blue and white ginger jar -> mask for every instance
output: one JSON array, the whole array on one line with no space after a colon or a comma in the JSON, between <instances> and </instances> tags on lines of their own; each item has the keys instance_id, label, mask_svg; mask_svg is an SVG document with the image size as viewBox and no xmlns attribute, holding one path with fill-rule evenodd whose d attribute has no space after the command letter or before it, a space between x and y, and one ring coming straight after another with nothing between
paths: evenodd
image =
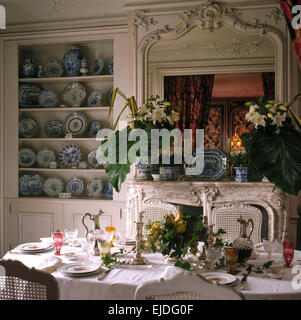
<instances>
[{"instance_id":1,"label":"blue and white ginger jar","mask_svg":"<svg viewBox=\"0 0 301 320\"><path fill-rule=\"evenodd\" d=\"M38 67L34 62L34 60L29 58L30 59L24 59L24 63L21 65L20 72L20 76L23 78L33 78L37 77L38 71Z\"/></svg>"},{"instance_id":2,"label":"blue and white ginger jar","mask_svg":"<svg viewBox=\"0 0 301 320\"><path fill-rule=\"evenodd\" d=\"M68 76L80 76L81 74L80 70L81 66L81 62L84 56L82 52L81 52L79 48L70 48L65 54L63 58L63 60L65 67L67 75Z\"/></svg>"}]
</instances>

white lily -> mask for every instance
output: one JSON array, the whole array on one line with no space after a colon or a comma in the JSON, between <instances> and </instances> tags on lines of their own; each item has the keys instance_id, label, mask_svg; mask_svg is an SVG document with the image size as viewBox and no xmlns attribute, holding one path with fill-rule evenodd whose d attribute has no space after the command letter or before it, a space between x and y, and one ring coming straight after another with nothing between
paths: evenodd
<instances>
[{"instance_id":1,"label":"white lily","mask_svg":"<svg viewBox=\"0 0 301 320\"><path fill-rule=\"evenodd\" d=\"M258 114L256 118L254 120L255 128L256 128L260 125L264 127L266 126L266 120L265 122L266 117L267 116L263 115Z\"/></svg>"},{"instance_id":2,"label":"white lily","mask_svg":"<svg viewBox=\"0 0 301 320\"><path fill-rule=\"evenodd\" d=\"M279 126L277 127L282 127L284 120L285 122L286 117L286 113L280 114L278 111L277 114L274 116L272 120L273 120L273 124Z\"/></svg>"},{"instance_id":3,"label":"white lily","mask_svg":"<svg viewBox=\"0 0 301 320\"><path fill-rule=\"evenodd\" d=\"M157 106L152 112L152 119L154 124L155 124L157 120L160 124L162 121L162 120L166 118L166 115L164 111L164 108L159 107Z\"/></svg>"},{"instance_id":4,"label":"white lily","mask_svg":"<svg viewBox=\"0 0 301 320\"><path fill-rule=\"evenodd\" d=\"M176 112L172 111L171 115L167 116L167 119L172 126L173 126L175 122L179 120L179 114Z\"/></svg>"}]
</instances>

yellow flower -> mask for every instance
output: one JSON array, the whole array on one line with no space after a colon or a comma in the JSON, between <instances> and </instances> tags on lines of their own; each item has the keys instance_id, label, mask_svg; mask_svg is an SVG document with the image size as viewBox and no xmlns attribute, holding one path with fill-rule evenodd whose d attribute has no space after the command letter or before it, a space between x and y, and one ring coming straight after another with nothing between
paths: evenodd
<instances>
[{"instance_id":1,"label":"yellow flower","mask_svg":"<svg viewBox=\"0 0 301 320\"><path fill-rule=\"evenodd\" d=\"M266 103L265 108L269 109L273 107L273 105L271 104L267 104Z\"/></svg>"},{"instance_id":2,"label":"yellow flower","mask_svg":"<svg viewBox=\"0 0 301 320\"><path fill-rule=\"evenodd\" d=\"M281 105L280 104L279 109L283 111L287 111L287 107L283 105Z\"/></svg>"},{"instance_id":3,"label":"yellow flower","mask_svg":"<svg viewBox=\"0 0 301 320\"><path fill-rule=\"evenodd\" d=\"M274 117L273 116L273 114L271 113L269 113L266 115L270 118Z\"/></svg>"},{"instance_id":4,"label":"yellow flower","mask_svg":"<svg viewBox=\"0 0 301 320\"><path fill-rule=\"evenodd\" d=\"M268 102L267 100L268 104L272 104L272 105L276 103L276 100L268 100Z\"/></svg>"},{"instance_id":5,"label":"yellow flower","mask_svg":"<svg viewBox=\"0 0 301 320\"><path fill-rule=\"evenodd\" d=\"M176 232L179 233L184 233L186 230L187 221L181 220L177 223L176 224Z\"/></svg>"}]
</instances>

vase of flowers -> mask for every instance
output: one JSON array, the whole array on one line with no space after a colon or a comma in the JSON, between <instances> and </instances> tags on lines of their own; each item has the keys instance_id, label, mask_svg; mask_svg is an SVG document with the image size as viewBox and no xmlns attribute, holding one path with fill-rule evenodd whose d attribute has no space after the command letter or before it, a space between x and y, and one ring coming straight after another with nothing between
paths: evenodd
<instances>
[{"instance_id":1,"label":"vase of flowers","mask_svg":"<svg viewBox=\"0 0 301 320\"><path fill-rule=\"evenodd\" d=\"M236 173L235 180L237 182L247 182L248 180L248 172L249 162L249 157L245 149L246 148L241 147L241 148L237 150L230 153L230 156L231 162L234 168Z\"/></svg>"}]
</instances>

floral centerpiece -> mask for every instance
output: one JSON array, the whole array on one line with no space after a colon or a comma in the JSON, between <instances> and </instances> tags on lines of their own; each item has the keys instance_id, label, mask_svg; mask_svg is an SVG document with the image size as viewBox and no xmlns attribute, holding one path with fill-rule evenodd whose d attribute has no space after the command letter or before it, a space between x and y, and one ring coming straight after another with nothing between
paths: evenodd
<instances>
[{"instance_id":1,"label":"floral centerpiece","mask_svg":"<svg viewBox=\"0 0 301 320\"><path fill-rule=\"evenodd\" d=\"M159 96L150 97L147 101L146 104L140 107L137 106L134 97L128 98L116 87L113 92L110 108L109 117L111 114L117 92L126 100L126 103L116 120L113 126L115 137L106 139L102 143L102 145L106 144L107 149L111 148L117 152L114 155L114 161L108 161L107 163L103 163L106 172L112 185L118 193L119 192L122 184L125 180L127 175L130 171L130 166L138 161L142 154L135 155L134 158L129 157L129 151L137 142L127 138L126 154L122 156L126 158L126 161L120 161L122 157L120 154L119 137L122 135L128 138L135 129L143 129L147 135L147 138L150 139L152 129L164 129L171 130L175 128L175 125L179 118L177 111L179 107L172 106L168 101L160 100ZM130 114L126 117L128 122L126 128L119 130L115 130L119 120L123 112L128 106L130 110ZM150 145L147 146L146 151L150 152ZM169 149L172 155L173 148ZM173 142L171 138L171 147L172 147Z\"/></svg>"},{"instance_id":2,"label":"floral centerpiece","mask_svg":"<svg viewBox=\"0 0 301 320\"><path fill-rule=\"evenodd\" d=\"M257 102L248 102L246 105L250 108L245 118L256 127L252 132L242 135L242 140L248 154L252 163L257 170L270 181L286 192L292 194L297 195L301 187L301 121L295 113L291 110L291 106L301 97L301 92L285 105L272 100L266 100L260 97ZM293 126L292 119L296 122L297 128Z\"/></svg>"}]
</instances>

